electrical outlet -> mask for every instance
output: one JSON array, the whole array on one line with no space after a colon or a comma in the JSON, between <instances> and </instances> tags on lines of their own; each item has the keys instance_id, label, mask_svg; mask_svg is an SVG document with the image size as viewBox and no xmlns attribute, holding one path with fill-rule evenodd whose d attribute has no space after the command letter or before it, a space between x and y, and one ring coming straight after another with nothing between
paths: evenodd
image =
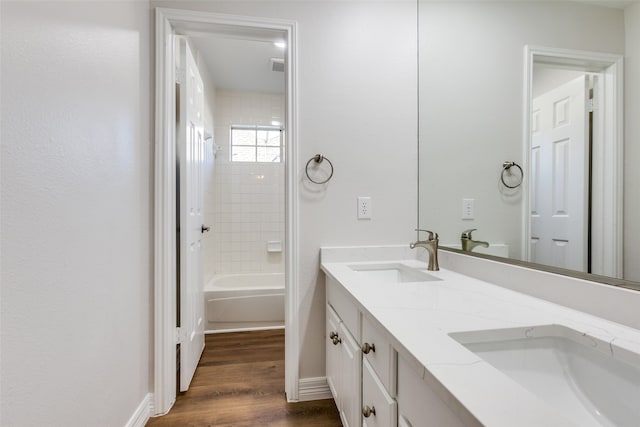
<instances>
[{"instance_id":1,"label":"electrical outlet","mask_svg":"<svg viewBox=\"0 0 640 427\"><path fill-rule=\"evenodd\" d=\"M357 201L357 205L358 219L372 219L372 206L371 197L358 197Z\"/></svg>"},{"instance_id":2,"label":"electrical outlet","mask_svg":"<svg viewBox=\"0 0 640 427\"><path fill-rule=\"evenodd\" d=\"M462 218L463 220L467 220L474 219L474 199L462 199Z\"/></svg>"}]
</instances>

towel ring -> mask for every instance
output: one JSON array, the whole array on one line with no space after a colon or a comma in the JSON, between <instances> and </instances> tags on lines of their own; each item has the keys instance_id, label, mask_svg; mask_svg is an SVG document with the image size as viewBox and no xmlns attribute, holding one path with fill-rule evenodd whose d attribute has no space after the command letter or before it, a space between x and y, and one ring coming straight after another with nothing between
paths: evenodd
<instances>
[{"instance_id":1,"label":"towel ring","mask_svg":"<svg viewBox=\"0 0 640 427\"><path fill-rule=\"evenodd\" d=\"M508 188L513 189L518 187L522 184L523 178L523 171L521 167L515 162L511 161L506 161L502 164L503 169L501 173L501 181L504 186ZM515 185L508 185L505 181L505 172L509 172L507 173L512 176L511 169L514 165L520 171L520 175L519 180Z\"/></svg>"},{"instance_id":2,"label":"towel ring","mask_svg":"<svg viewBox=\"0 0 640 427\"><path fill-rule=\"evenodd\" d=\"M328 182L332 177L334 172L334 168L332 162L327 158L321 154L317 154L309 159L305 167L305 173L308 179L312 182L316 184L324 184ZM311 178L309 174L309 167L312 161L318 164L322 163L325 159L329 163L331 171L329 176L325 180L321 181L317 181Z\"/></svg>"}]
</instances>

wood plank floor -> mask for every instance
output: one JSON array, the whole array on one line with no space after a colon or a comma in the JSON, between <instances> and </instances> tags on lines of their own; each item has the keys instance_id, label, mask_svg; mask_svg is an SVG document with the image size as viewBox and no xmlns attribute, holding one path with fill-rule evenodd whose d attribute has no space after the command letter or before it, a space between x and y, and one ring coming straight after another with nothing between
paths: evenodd
<instances>
[{"instance_id":1,"label":"wood plank floor","mask_svg":"<svg viewBox=\"0 0 640 427\"><path fill-rule=\"evenodd\" d=\"M150 427L185 426L247 427L252 426L299 427L337 427L342 425L333 399L287 404L284 391L284 330L271 330L207 335L205 349L189 390L179 395L171 411L163 417L153 418L146 425Z\"/></svg>"}]
</instances>

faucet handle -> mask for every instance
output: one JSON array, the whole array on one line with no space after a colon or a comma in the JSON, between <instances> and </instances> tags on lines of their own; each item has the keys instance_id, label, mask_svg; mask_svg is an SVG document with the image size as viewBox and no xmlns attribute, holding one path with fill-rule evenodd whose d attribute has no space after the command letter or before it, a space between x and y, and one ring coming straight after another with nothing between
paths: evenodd
<instances>
[{"instance_id":1,"label":"faucet handle","mask_svg":"<svg viewBox=\"0 0 640 427\"><path fill-rule=\"evenodd\" d=\"M429 230L423 229L416 229L414 230L420 232L420 231L428 233L428 241L438 240L438 234L433 232Z\"/></svg>"},{"instance_id":2,"label":"faucet handle","mask_svg":"<svg viewBox=\"0 0 640 427\"><path fill-rule=\"evenodd\" d=\"M467 239L471 240L472 238L472 232L478 230L476 229L469 229L462 232L461 237L463 239Z\"/></svg>"}]
</instances>

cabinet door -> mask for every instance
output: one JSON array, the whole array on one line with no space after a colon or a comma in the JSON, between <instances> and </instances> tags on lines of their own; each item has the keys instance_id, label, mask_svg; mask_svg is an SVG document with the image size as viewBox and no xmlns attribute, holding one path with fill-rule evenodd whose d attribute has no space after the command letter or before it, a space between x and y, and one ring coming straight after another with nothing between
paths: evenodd
<instances>
[{"instance_id":1,"label":"cabinet door","mask_svg":"<svg viewBox=\"0 0 640 427\"><path fill-rule=\"evenodd\" d=\"M341 408L341 385L340 387L342 365L341 367L341 355L342 349L339 343L334 344L333 339L333 334L340 335L339 326L340 322L338 317L334 310L327 304L326 317L326 371L327 381L339 411Z\"/></svg>"},{"instance_id":2,"label":"cabinet door","mask_svg":"<svg viewBox=\"0 0 640 427\"><path fill-rule=\"evenodd\" d=\"M361 425L361 374L362 360L360 348L357 342L349 332L344 323L340 323L342 379L342 391L341 401L344 414L343 421L344 427L356 427Z\"/></svg>"},{"instance_id":3,"label":"cabinet door","mask_svg":"<svg viewBox=\"0 0 640 427\"><path fill-rule=\"evenodd\" d=\"M368 361L364 360L362 368L362 393L363 397L362 401L363 407L363 426L368 427L395 427L397 419L397 408L395 400L389 394L381 381Z\"/></svg>"},{"instance_id":4,"label":"cabinet door","mask_svg":"<svg viewBox=\"0 0 640 427\"><path fill-rule=\"evenodd\" d=\"M422 372L416 370L417 366L407 361L402 357L398 357L398 397L397 397L399 416L400 420L406 425L414 427L464 427L464 425L453 411L447 406L422 377Z\"/></svg>"}]
</instances>

